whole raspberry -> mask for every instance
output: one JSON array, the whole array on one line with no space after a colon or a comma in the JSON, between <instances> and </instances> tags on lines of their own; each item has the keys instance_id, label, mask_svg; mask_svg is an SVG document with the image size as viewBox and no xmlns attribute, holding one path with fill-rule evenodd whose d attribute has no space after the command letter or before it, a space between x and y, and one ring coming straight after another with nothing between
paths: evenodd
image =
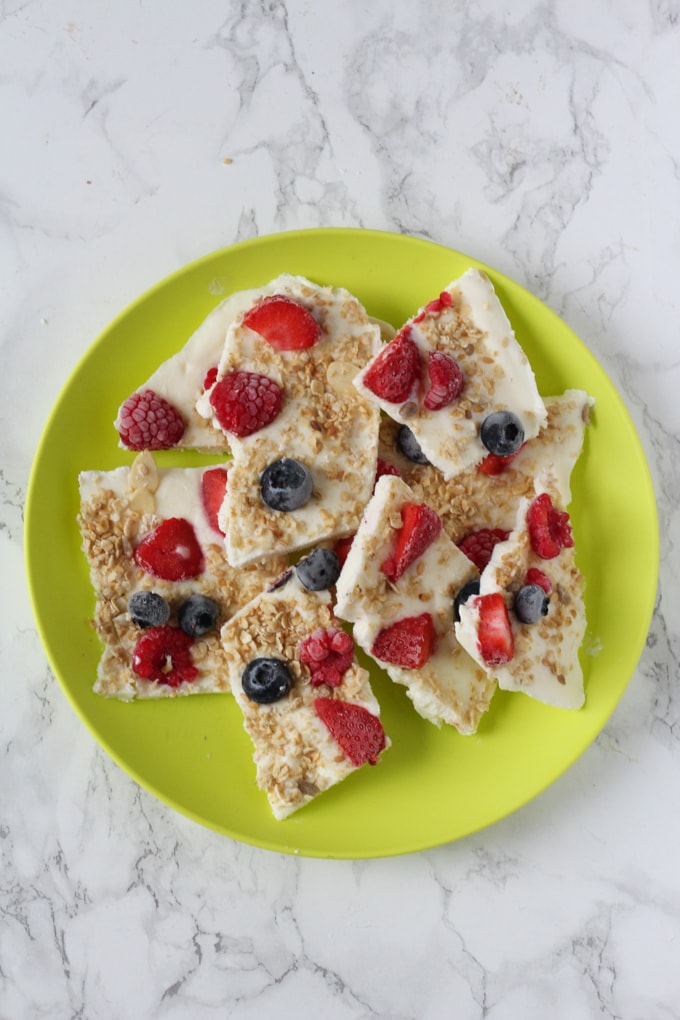
<instances>
[{"instance_id":1,"label":"whole raspberry","mask_svg":"<svg viewBox=\"0 0 680 1020\"><path fill-rule=\"evenodd\" d=\"M342 681L343 675L352 664L354 657L354 648L351 636L339 628L333 627L326 629L319 628L301 642L298 653L301 662L310 668L312 686L316 687L323 683L336 688Z\"/></svg>"},{"instance_id":2,"label":"whole raspberry","mask_svg":"<svg viewBox=\"0 0 680 1020\"><path fill-rule=\"evenodd\" d=\"M175 688L184 682L191 683L198 675L198 670L193 662L190 650L194 642L193 638L177 627L169 626L151 627L144 633L134 648L132 659L132 669L140 677Z\"/></svg>"},{"instance_id":3,"label":"whole raspberry","mask_svg":"<svg viewBox=\"0 0 680 1020\"><path fill-rule=\"evenodd\" d=\"M210 393L210 402L219 423L224 430L242 439L270 424L278 415L281 408L283 391L273 379L250 371L234 370L218 380Z\"/></svg>"},{"instance_id":4,"label":"whole raspberry","mask_svg":"<svg viewBox=\"0 0 680 1020\"><path fill-rule=\"evenodd\" d=\"M447 406L460 396L464 385L464 375L458 363L448 355L440 351L430 351L428 357L428 370L430 382L430 387L423 401L425 408L434 411L439 410Z\"/></svg>"},{"instance_id":5,"label":"whole raspberry","mask_svg":"<svg viewBox=\"0 0 680 1020\"><path fill-rule=\"evenodd\" d=\"M531 502L527 514L527 523L531 547L537 555L544 559L550 559L556 557L563 547L572 548L574 543L569 516L566 511L562 511L555 507L549 494L544 492Z\"/></svg>"},{"instance_id":6,"label":"whole raspberry","mask_svg":"<svg viewBox=\"0 0 680 1020\"><path fill-rule=\"evenodd\" d=\"M116 426L123 446L133 451L167 449L176 445L184 434L185 424L180 413L173 405L150 389L145 389L134 393L124 402L119 411Z\"/></svg>"},{"instance_id":7,"label":"whole raspberry","mask_svg":"<svg viewBox=\"0 0 680 1020\"><path fill-rule=\"evenodd\" d=\"M458 544L459 548L477 567L481 571L486 567L491 557L493 549L498 542L506 540L509 536L509 532L502 529L492 529L484 528L469 534Z\"/></svg>"}]
</instances>

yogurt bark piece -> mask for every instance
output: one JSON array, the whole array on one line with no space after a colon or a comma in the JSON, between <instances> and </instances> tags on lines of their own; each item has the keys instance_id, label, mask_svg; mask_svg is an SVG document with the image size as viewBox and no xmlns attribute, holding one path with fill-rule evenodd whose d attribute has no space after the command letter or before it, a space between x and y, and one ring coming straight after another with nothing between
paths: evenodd
<instances>
[{"instance_id":1,"label":"yogurt bark piece","mask_svg":"<svg viewBox=\"0 0 680 1020\"><path fill-rule=\"evenodd\" d=\"M270 293L277 281L272 281L271 285L236 292L228 296L213 309L180 350L165 361L127 399L119 410L115 424L122 447L134 450L168 448L198 449L208 452L228 451L228 443L223 432L215 428L197 413L195 406L204 389L206 376L219 362L228 328L234 320L260 296ZM127 409L142 417L147 404L135 408L142 394L151 394L170 406L166 412L174 426L168 441L155 439L156 429L142 427L140 433L144 438L143 442L126 441L126 432L121 423Z\"/></svg>"},{"instance_id":2,"label":"yogurt bark piece","mask_svg":"<svg viewBox=\"0 0 680 1020\"><path fill-rule=\"evenodd\" d=\"M495 690L495 683L458 643L454 627L454 599L464 584L478 575L468 558L456 548L443 530L438 531L431 510L410 512L425 524L414 526L415 544L410 541L411 549L419 550L418 530L429 526L430 543L402 572L391 570L409 512L406 508L419 503L413 491L399 477L387 475L379 478L337 582L337 616L354 623L354 640L383 667L394 682L404 685L415 708L424 718L437 725L448 723L464 734L474 734Z\"/></svg>"},{"instance_id":3,"label":"yogurt bark piece","mask_svg":"<svg viewBox=\"0 0 680 1020\"><path fill-rule=\"evenodd\" d=\"M571 500L571 474L582 451L593 401L584 391L572 389L561 395L544 398L548 418L537 437L526 442L515 456L489 465L494 473L484 473L491 457L447 480L438 469L431 465L414 463L400 452L398 441L399 424L389 419L382 419L380 430L379 455L384 462L395 466L418 498L437 511L451 540L458 543L472 532L485 528L510 531L514 528L520 499L533 497L536 478L547 471L551 472L560 502L567 507Z\"/></svg>"},{"instance_id":4,"label":"yogurt bark piece","mask_svg":"<svg viewBox=\"0 0 680 1020\"><path fill-rule=\"evenodd\" d=\"M219 629L224 622L287 567L285 558L275 556L237 571L228 565L209 494L223 468L158 469L151 452L140 453L132 465L109 471L86 471L79 474L80 502L79 525L96 599L94 627L104 646L94 687L95 693L124 701L230 691ZM143 627L129 608L131 597L154 592L154 599L142 599ZM196 603L195 596L205 596L214 604ZM198 633L211 622L211 613L216 618L206 633ZM186 634L179 625L180 620L193 634Z\"/></svg>"},{"instance_id":5,"label":"yogurt bark piece","mask_svg":"<svg viewBox=\"0 0 680 1020\"><path fill-rule=\"evenodd\" d=\"M531 368L487 275L472 267L435 299L418 312L359 374L355 382L358 391L375 402L395 421L408 425L426 457L448 479L481 462L498 441L500 428L503 453L536 436L546 420L546 412Z\"/></svg>"},{"instance_id":6,"label":"yogurt bark piece","mask_svg":"<svg viewBox=\"0 0 680 1020\"><path fill-rule=\"evenodd\" d=\"M273 552L298 550L355 530L371 492L376 472L379 417L377 405L355 391L351 380L380 347L380 327L369 319L360 303L345 290L320 287L300 277L279 277L274 289L282 302L292 304L309 316L306 324L319 332L311 344L297 349L281 349L248 324L251 313L264 307L261 301L229 327L215 385L197 402L198 411L217 427L225 427L233 456L229 488L220 515L229 562L236 567ZM265 502L261 476L284 458L299 465L309 484L304 501L291 510ZM248 394L245 426L238 418L240 382ZM226 411L222 401L229 388Z\"/></svg>"},{"instance_id":7,"label":"yogurt bark piece","mask_svg":"<svg viewBox=\"0 0 680 1020\"><path fill-rule=\"evenodd\" d=\"M383 732L379 706L370 688L368 673L354 661L352 638L341 630L333 614L329 591L307 590L291 568L279 582L253 599L223 627L221 634L230 686L243 714L244 726L253 743L257 785L265 792L275 819L283 819L357 770L363 763L375 764L390 742ZM274 670L283 671L284 683L273 691L273 700L268 700L267 688L269 667L261 663L275 663ZM252 671L266 682L248 686ZM338 644L341 651L333 655L332 644ZM330 653L324 663L324 648Z\"/></svg>"},{"instance_id":8,"label":"yogurt bark piece","mask_svg":"<svg viewBox=\"0 0 680 1020\"><path fill-rule=\"evenodd\" d=\"M569 709L579 709L584 702L583 675L579 660L579 652L586 626L582 576L575 562L573 539L568 515L561 504L555 479L548 474L537 480L534 498L520 500L515 527L507 540L496 545L480 580L480 593L460 607L460 620L456 625L457 638L473 658L496 679L501 689L522 692L548 705Z\"/></svg>"}]
</instances>

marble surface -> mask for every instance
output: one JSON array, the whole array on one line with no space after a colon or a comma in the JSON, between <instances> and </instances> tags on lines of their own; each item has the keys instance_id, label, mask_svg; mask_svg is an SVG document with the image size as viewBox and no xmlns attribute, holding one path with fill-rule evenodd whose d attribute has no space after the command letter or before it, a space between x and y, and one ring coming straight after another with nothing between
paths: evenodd
<instances>
[{"instance_id":1,"label":"marble surface","mask_svg":"<svg viewBox=\"0 0 680 1020\"><path fill-rule=\"evenodd\" d=\"M677 275L680 267L680 132L678 128L680 9L676 0L465 2L216 2L193 3L0 0L0 346L2 630L0 644L0 1018L324 1017L328 1020L655 1018L680 1017L680 764L677 619L680 480ZM51 407L74 365L100 330L141 291L189 260L242 238L318 225L371 227L428 238L484 260L536 293L584 339L617 386L641 435L657 491L662 549L657 605L645 650L623 700L596 741L561 779L520 812L461 842L402 857L358 862L299 859L232 842L187 820L151 797L109 759L79 722L51 673L36 632L24 580L22 510L33 454Z\"/></svg>"}]
</instances>

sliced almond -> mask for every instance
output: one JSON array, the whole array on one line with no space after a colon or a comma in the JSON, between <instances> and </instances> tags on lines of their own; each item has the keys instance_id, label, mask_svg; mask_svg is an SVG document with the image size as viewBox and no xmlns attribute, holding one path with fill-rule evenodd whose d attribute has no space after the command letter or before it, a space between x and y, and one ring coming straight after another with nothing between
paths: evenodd
<instances>
[{"instance_id":1,"label":"sliced almond","mask_svg":"<svg viewBox=\"0 0 680 1020\"><path fill-rule=\"evenodd\" d=\"M350 362L340 361L334 361L328 366L327 373L327 383L334 391L340 395L356 395L357 392L353 385L353 380L358 374L360 370L356 365Z\"/></svg>"},{"instance_id":2,"label":"sliced almond","mask_svg":"<svg viewBox=\"0 0 680 1020\"><path fill-rule=\"evenodd\" d=\"M145 488L138 488L130 494L129 503L130 508L142 514L151 514L155 512L155 500L152 492Z\"/></svg>"},{"instance_id":3,"label":"sliced almond","mask_svg":"<svg viewBox=\"0 0 680 1020\"><path fill-rule=\"evenodd\" d=\"M143 451L138 454L131 466L128 478L128 488L133 492L139 489L144 489L153 494L157 490L159 483L158 469L153 455L148 451Z\"/></svg>"}]
</instances>

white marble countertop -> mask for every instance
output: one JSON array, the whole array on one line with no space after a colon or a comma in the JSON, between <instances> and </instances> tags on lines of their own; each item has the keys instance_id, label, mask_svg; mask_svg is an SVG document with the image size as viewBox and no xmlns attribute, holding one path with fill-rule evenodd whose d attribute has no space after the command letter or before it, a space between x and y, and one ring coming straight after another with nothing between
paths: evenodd
<instances>
[{"instance_id":1,"label":"white marble countertop","mask_svg":"<svg viewBox=\"0 0 680 1020\"><path fill-rule=\"evenodd\" d=\"M655 1018L680 1017L680 767L677 612L668 608L679 595L680 424L677 283L680 266L680 8L675 0L422 3L346 0L342 3L193 3L0 0L0 244L2 671L0 697L0 1018L324 1017L328 1020ZM481 259L533 291L583 338L618 388L638 428L657 490L662 552L657 606L644 654L622 701L596 741L561 779L522 810L472 837L418 854L358 862L295 858L239 844L196 825L153 798L107 757L76 717L47 664L34 624L24 578L22 509L34 451L51 407L78 359L112 317L152 283L204 253L252 236L321 225L374 228L424 237Z\"/></svg>"}]
</instances>

